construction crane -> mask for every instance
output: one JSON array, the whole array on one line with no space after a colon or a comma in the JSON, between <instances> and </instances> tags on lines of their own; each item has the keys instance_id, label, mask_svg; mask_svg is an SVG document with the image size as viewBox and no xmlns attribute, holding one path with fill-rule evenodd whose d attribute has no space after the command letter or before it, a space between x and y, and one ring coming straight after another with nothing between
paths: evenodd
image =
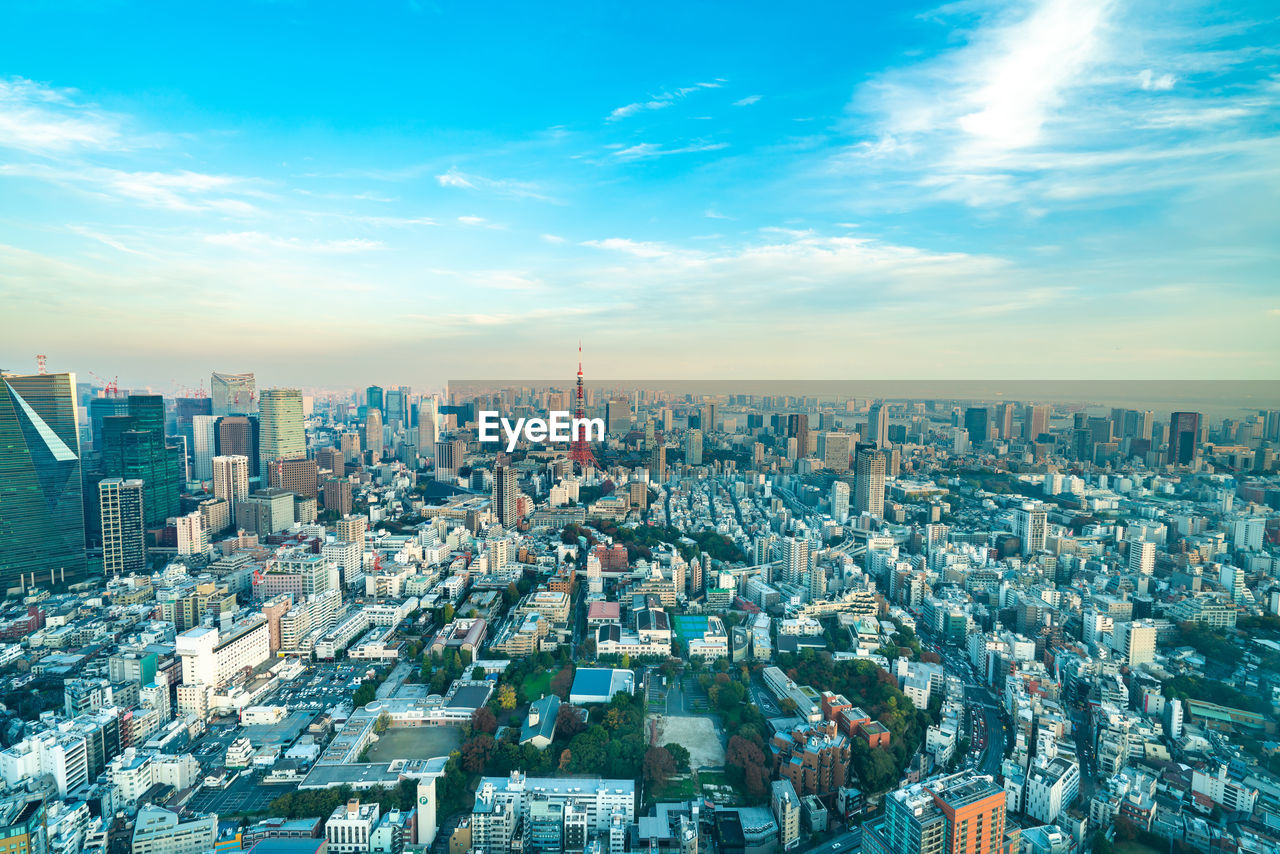
<instances>
[{"instance_id":1,"label":"construction crane","mask_svg":"<svg viewBox=\"0 0 1280 854\"><path fill-rule=\"evenodd\" d=\"M118 380L118 376L114 377L109 381L104 379L93 372L88 373L94 380L103 385L104 394L111 397L115 397L119 396Z\"/></svg>"}]
</instances>

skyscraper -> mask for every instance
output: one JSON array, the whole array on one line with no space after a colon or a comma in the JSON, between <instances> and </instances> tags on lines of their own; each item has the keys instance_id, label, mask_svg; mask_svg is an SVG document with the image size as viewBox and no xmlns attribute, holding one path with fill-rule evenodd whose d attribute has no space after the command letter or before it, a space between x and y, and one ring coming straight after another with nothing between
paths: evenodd
<instances>
[{"instance_id":1,"label":"skyscraper","mask_svg":"<svg viewBox=\"0 0 1280 854\"><path fill-rule=\"evenodd\" d=\"M257 411L258 407L255 378L253 373L232 374L213 372L211 376L211 390L212 414L219 416L228 415L245 415Z\"/></svg>"},{"instance_id":2,"label":"skyscraper","mask_svg":"<svg viewBox=\"0 0 1280 854\"><path fill-rule=\"evenodd\" d=\"M185 451L188 456L188 463L194 466L195 458L194 421L195 417L212 416L211 399L207 397L176 397L174 401L177 433L185 442Z\"/></svg>"},{"instance_id":3,"label":"skyscraper","mask_svg":"<svg viewBox=\"0 0 1280 854\"><path fill-rule=\"evenodd\" d=\"M259 465L259 419L242 416L226 416L217 419L215 455L228 456L246 456L249 462L249 477L253 478L261 476Z\"/></svg>"},{"instance_id":4,"label":"skyscraper","mask_svg":"<svg viewBox=\"0 0 1280 854\"><path fill-rule=\"evenodd\" d=\"M103 564L105 575L112 576L146 571L146 554L144 515L144 481L136 479L124 480L115 476L99 482L99 508L102 530Z\"/></svg>"},{"instance_id":5,"label":"skyscraper","mask_svg":"<svg viewBox=\"0 0 1280 854\"><path fill-rule=\"evenodd\" d=\"M418 442L419 452L428 459L434 459L435 453L434 448L440 434L439 426L438 401L434 396L425 396L418 402Z\"/></svg>"},{"instance_id":6,"label":"skyscraper","mask_svg":"<svg viewBox=\"0 0 1280 854\"><path fill-rule=\"evenodd\" d=\"M494 470L492 492L493 511L502 527L513 527L517 521L517 485L516 470L509 465L497 465Z\"/></svg>"},{"instance_id":7,"label":"skyscraper","mask_svg":"<svg viewBox=\"0 0 1280 854\"><path fill-rule=\"evenodd\" d=\"M839 472L849 471L852 447L852 436L847 433L832 432L825 434L824 443L824 464L826 468Z\"/></svg>"},{"instance_id":8,"label":"skyscraper","mask_svg":"<svg viewBox=\"0 0 1280 854\"><path fill-rule=\"evenodd\" d=\"M202 481L207 481L212 477L211 460L216 453L217 445L217 427L218 417L211 415L197 415L192 418L191 430L192 434L192 448L195 478Z\"/></svg>"},{"instance_id":9,"label":"skyscraper","mask_svg":"<svg viewBox=\"0 0 1280 854\"><path fill-rule=\"evenodd\" d=\"M665 445L661 443L656 443L651 451L650 468L650 477L656 483L662 483L666 481L666 473L667 469L666 460L666 449Z\"/></svg>"},{"instance_id":10,"label":"skyscraper","mask_svg":"<svg viewBox=\"0 0 1280 854\"><path fill-rule=\"evenodd\" d=\"M73 373L27 375L3 375L0 379L0 587L6 590L41 583L84 580L86 569L82 476Z\"/></svg>"},{"instance_id":11,"label":"skyscraper","mask_svg":"<svg viewBox=\"0 0 1280 854\"><path fill-rule=\"evenodd\" d=\"M787 416L787 436L797 440L796 451L796 459L807 457L811 450L809 435L808 415L804 413L794 413Z\"/></svg>"},{"instance_id":12,"label":"skyscraper","mask_svg":"<svg viewBox=\"0 0 1280 854\"><path fill-rule=\"evenodd\" d=\"M1173 412L1170 417L1168 451L1168 463L1175 466L1190 465L1194 458L1202 417L1200 413L1192 412Z\"/></svg>"},{"instance_id":13,"label":"skyscraper","mask_svg":"<svg viewBox=\"0 0 1280 854\"><path fill-rule=\"evenodd\" d=\"M1129 571L1142 575L1150 576L1154 574L1156 554L1156 543L1143 540L1131 540L1128 544L1129 554L1128 567Z\"/></svg>"},{"instance_id":14,"label":"skyscraper","mask_svg":"<svg viewBox=\"0 0 1280 854\"><path fill-rule=\"evenodd\" d=\"M383 423L381 410L370 407L366 415L366 420L363 445L372 453L372 458L375 463L381 458L384 445L383 436Z\"/></svg>"},{"instance_id":15,"label":"skyscraper","mask_svg":"<svg viewBox=\"0 0 1280 854\"><path fill-rule=\"evenodd\" d=\"M383 389L378 386L369 386L366 391L366 403L368 411L377 410L381 415L384 410L384 400Z\"/></svg>"},{"instance_id":16,"label":"skyscraper","mask_svg":"<svg viewBox=\"0 0 1280 854\"><path fill-rule=\"evenodd\" d=\"M238 503L249 495L249 458L241 455L212 457L211 464L214 496L227 501L230 506L232 518L234 521Z\"/></svg>"},{"instance_id":17,"label":"skyscraper","mask_svg":"<svg viewBox=\"0 0 1280 854\"><path fill-rule=\"evenodd\" d=\"M1040 435L1049 432L1049 426L1050 406L1041 404L1032 404L1024 407L1024 416L1023 439L1027 441L1036 442Z\"/></svg>"},{"instance_id":18,"label":"skyscraper","mask_svg":"<svg viewBox=\"0 0 1280 854\"><path fill-rule=\"evenodd\" d=\"M302 397L299 389L289 388L263 389L260 400L259 433L260 471L265 471L267 463L279 459L294 459L306 456L306 442L303 421Z\"/></svg>"},{"instance_id":19,"label":"skyscraper","mask_svg":"<svg viewBox=\"0 0 1280 854\"><path fill-rule=\"evenodd\" d=\"M866 441L875 443L876 448L883 449L888 446L888 424L887 415L883 402L878 401L870 407L868 422L868 434Z\"/></svg>"},{"instance_id":20,"label":"skyscraper","mask_svg":"<svg viewBox=\"0 0 1280 854\"><path fill-rule=\"evenodd\" d=\"M968 433L971 444L976 447L988 441L990 437L991 413L989 407L972 407L965 410L964 426Z\"/></svg>"},{"instance_id":21,"label":"skyscraper","mask_svg":"<svg viewBox=\"0 0 1280 854\"><path fill-rule=\"evenodd\" d=\"M802 538L788 537L781 542L781 563L780 572L782 581L790 583L801 583L807 578L811 568L811 551L809 541Z\"/></svg>"},{"instance_id":22,"label":"skyscraper","mask_svg":"<svg viewBox=\"0 0 1280 854\"><path fill-rule=\"evenodd\" d=\"M882 519L884 514L884 501L887 460L884 452L861 446L857 453L857 462L855 476L855 491L854 510L855 514L868 513L875 518Z\"/></svg>"},{"instance_id":23,"label":"skyscraper","mask_svg":"<svg viewBox=\"0 0 1280 854\"><path fill-rule=\"evenodd\" d=\"M685 464L692 466L702 465L703 457L703 435L701 430L696 428L687 430L685 438Z\"/></svg>"},{"instance_id":24,"label":"skyscraper","mask_svg":"<svg viewBox=\"0 0 1280 854\"><path fill-rule=\"evenodd\" d=\"M999 438L1003 440L1008 440L1013 438L1013 418L1014 404L1010 402L1002 402L996 406L996 426Z\"/></svg>"},{"instance_id":25,"label":"skyscraper","mask_svg":"<svg viewBox=\"0 0 1280 854\"><path fill-rule=\"evenodd\" d=\"M108 477L118 477L126 480L137 479L144 481L144 522L149 527L160 527L166 524L167 519L178 514L180 507L180 494L184 483L185 461L181 447L168 441L164 433L165 413L163 398L158 395L130 395L128 399L128 415L106 417L103 422L102 472Z\"/></svg>"},{"instance_id":26,"label":"skyscraper","mask_svg":"<svg viewBox=\"0 0 1280 854\"><path fill-rule=\"evenodd\" d=\"M850 490L848 484L837 479L832 484L830 496L831 514L832 518L838 522L844 522L848 519L850 504Z\"/></svg>"}]
</instances>

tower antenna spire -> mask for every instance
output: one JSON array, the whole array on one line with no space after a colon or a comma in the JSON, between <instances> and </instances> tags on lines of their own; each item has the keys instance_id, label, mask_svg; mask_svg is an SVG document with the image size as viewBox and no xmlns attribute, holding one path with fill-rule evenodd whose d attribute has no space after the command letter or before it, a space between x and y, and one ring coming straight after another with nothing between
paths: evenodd
<instances>
[{"instance_id":1,"label":"tower antenna spire","mask_svg":"<svg viewBox=\"0 0 1280 854\"><path fill-rule=\"evenodd\" d=\"M579 341L579 364L576 382L575 403L575 415L572 441L569 453L569 459L578 464L581 470L585 470L589 466L600 467L592 451L585 438L585 403L583 378L581 341Z\"/></svg>"}]
</instances>

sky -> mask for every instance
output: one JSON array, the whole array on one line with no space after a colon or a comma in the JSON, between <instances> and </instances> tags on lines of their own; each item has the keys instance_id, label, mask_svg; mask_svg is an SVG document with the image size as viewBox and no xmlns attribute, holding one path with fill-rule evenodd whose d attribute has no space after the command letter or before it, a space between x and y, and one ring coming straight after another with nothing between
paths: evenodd
<instances>
[{"instance_id":1,"label":"sky","mask_svg":"<svg viewBox=\"0 0 1280 854\"><path fill-rule=\"evenodd\" d=\"M574 373L579 339L591 375L610 378L1273 379L1280 375L1280 14L1273 3L1092 0L926 3L310 3L300 2L148 3L10 3L0 35L0 367L30 371L42 352L52 369L120 379L121 385L196 386L212 370L257 372L260 385L442 384L446 378L543 378Z\"/></svg>"}]
</instances>

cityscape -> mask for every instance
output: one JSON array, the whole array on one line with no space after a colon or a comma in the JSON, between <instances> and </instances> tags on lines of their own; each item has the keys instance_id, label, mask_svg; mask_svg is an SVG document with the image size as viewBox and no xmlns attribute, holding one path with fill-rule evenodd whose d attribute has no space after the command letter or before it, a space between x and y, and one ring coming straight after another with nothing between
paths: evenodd
<instances>
[{"instance_id":1,"label":"cityscape","mask_svg":"<svg viewBox=\"0 0 1280 854\"><path fill-rule=\"evenodd\" d=\"M1249 408L1277 384L1180 384L1181 394L1215 400L1216 413L1008 399L880 397L711 390L590 381L583 361L572 379L557 384L452 382L439 390L373 385L341 393L259 386L253 372L220 372L173 395L78 380L39 357L35 373L4 372L0 386L0 577L8 594L0 618L2 837L20 854L326 854L498 854L510 850L555 854L853 852L1275 851L1280 844L1280 408ZM480 429L497 412L512 425L560 413L600 427L553 438L546 431Z\"/></svg>"},{"instance_id":2,"label":"cityscape","mask_svg":"<svg viewBox=\"0 0 1280 854\"><path fill-rule=\"evenodd\" d=\"M45 0L6 4L0 19L0 854L1280 854L1280 12L1274 0L995 0L588 2Z\"/></svg>"}]
</instances>

